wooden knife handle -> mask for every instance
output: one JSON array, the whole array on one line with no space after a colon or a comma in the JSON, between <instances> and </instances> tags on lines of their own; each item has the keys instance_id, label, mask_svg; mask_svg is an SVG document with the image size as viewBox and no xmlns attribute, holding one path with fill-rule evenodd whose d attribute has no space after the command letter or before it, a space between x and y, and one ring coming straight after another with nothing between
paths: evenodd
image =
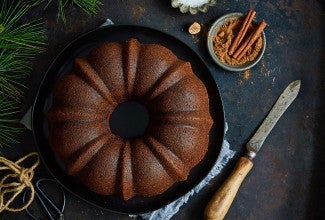
<instances>
[{"instance_id":1,"label":"wooden knife handle","mask_svg":"<svg viewBox=\"0 0 325 220\"><path fill-rule=\"evenodd\" d=\"M204 214L206 220L222 220L227 213L235 197L242 182L246 176L253 166L253 162L246 157L241 157L238 161L234 169L230 175L227 179L218 190L212 198L208 204L205 210Z\"/></svg>"}]
</instances>

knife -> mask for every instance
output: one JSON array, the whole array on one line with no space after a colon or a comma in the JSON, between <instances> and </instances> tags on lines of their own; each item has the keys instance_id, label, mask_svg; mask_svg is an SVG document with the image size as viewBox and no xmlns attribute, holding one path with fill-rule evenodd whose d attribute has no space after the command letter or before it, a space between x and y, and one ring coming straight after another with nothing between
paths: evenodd
<instances>
[{"instance_id":1,"label":"knife","mask_svg":"<svg viewBox=\"0 0 325 220\"><path fill-rule=\"evenodd\" d=\"M297 96L300 88L300 80L296 80L289 84L280 96L272 108L268 115L258 129L254 135L246 145L247 151L246 155L240 158L236 164L235 168L227 179L218 190L212 198L208 204L205 210L204 214L206 220L220 220L224 218L228 211L242 182L253 166L253 160L260 149L266 138L269 134L279 119L286 110Z\"/></svg>"}]
</instances>

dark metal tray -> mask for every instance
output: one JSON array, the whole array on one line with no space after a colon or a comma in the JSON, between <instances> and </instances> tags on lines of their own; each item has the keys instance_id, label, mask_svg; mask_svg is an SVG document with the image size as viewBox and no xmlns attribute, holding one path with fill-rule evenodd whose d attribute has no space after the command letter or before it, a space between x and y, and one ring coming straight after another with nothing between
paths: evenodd
<instances>
[{"instance_id":1,"label":"dark metal tray","mask_svg":"<svg viewBox=\"0 0 325 220\"><path fill-rule=\"evenodd\" d=\"M38 147L38 150L46 167L57 181L66 189L75 195L88 202L98 206L112 211L131 214L148 212L159 208L175 200L196 186L209 172L216 161L222 145L224 134L224 115L222 102L217 85L211 75L209 70L197 53L181 41L174 37L160 31L145 27L125 25L115 26L115 25L97 29L81 36L68 45L58 56L54 61L48 70L40 86L33 108L32 126L34 137ZM99 195L90 191L76 180L76 178L69 176L65 173L60 161L53 154L48 143L48 130L47 121L45 116L51 106L52 92L57 80L71 68L74 58L84 56L97 44L104 41L117 42L125 42L130 38L136 38L142 43L157 43L165 46L170 49L181 59L191 62L193 70L197 75L205 84L209 94L210 104L210 111L214 119L214 125L211 131L208 152L201 162L190 172L189 178L185 181L174 184L169 190L162 194L154 197L136 197L127 201L122 200L116 196L107 196Z\"/></svg>"}]
</instances>

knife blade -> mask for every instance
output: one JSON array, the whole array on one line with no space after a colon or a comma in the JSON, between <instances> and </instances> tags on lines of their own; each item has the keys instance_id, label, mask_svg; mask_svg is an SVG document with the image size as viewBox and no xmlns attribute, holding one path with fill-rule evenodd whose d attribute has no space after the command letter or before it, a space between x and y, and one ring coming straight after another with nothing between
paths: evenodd
<instances>
[{"instance_id":1,"label":"knife blade","mask_svg":"<svg viewBox=\"0 0 325 220\"><path fill-rule=\"evenodd\" d=\"M228 211L238 191L241 184L246 176L253 167L253 160L267 137L275 125L286 110L294 100L297 96L300 89L301 80L296 80L289 84L279 97L269 113L260 126L256 132L247 144L246 147L247 151L246 156L240 157L233 171L230 175L214 195L208 204L206 208L204 213L205 219L210 220L220 220L224 218Z\"/></svg>"},{"instance_id":2,"label":"knife blade","mask_svg":"<svg viewBox=\"0 0 325 220\"><path fill-rule=\"evenodd\" d=\"M246 147L248 152L247 153L249 157L254 158L256 154L260 149L266 138L282 115L290 105L297 96L300 89L300 80L296 80L289 84L287 87L280 96L263 122L258 129L254 135L247 144Z\"/></svg>"}]
</instances>

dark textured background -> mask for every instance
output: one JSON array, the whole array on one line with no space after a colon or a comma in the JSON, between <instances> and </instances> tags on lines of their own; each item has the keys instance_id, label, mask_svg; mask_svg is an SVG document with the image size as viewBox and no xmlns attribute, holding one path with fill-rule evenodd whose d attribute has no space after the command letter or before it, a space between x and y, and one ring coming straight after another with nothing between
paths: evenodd
<instances>
[{"instance_id":1,"label":"dark textured background","mask_svg":"<svg viewBox=\"0 0 325 220\"><path fill-rule=\"evenodd\" d=\"M209 9L208 13L195 15L183 14L172 8L169 1L153 1L149 0L135 1L121 0L117 1L105 1L97 15L88 17L76 9L69 9L67 13L68 21L66 25L56 22L56 11L53 6L44 11L40 8L35 8L27 17L43 17L47 28L48 42L47 51L33 60L34 69L26 84L30 88L26 93L21 107L24 112L32 105L40 82L51 62L68 43L79 35L95 28L108 17L117 24L133 24L147 26L162 30L179 38L195 50L205 59L219 87L224 103L226 119L230 128L226 136L237 155L231 160L223 172L198 194L192 197L173 219L201 219L204 208L213 194L231 171L237 158L244 153L245 144L261 122L283 89L293 80L300 79L302 83L300 94L278 123L265 142L263 147L255 162L255 166L244 182L228 214L225 219L320 219L325 217L325 172L324 111L325 37L325 22L324 5L323 1L286 0L251 1L218 0L216 6ZM206 33L212 23L222 15L231 12L245 12L250 8L257 10L257 20L265 19L269 25L266 29L267 47L263 58L258 65L251 69L249 77L245 78L243 72L236 73L225 71L214 64L209 56L205 45ZM128 216L115 214L92 206L67 193L67 205L65 212L65 219L129 219ZM4 155L13 160L19 158L35 149L31 132L26 131L20 135L21 144L15 147L2 149ZM203 25L203 32L198 36L190 36L186 31L186 27L195 20ZM2 212L0 219L29 219L25 212L16 213ZM48 176L45 169L42 165L37 172L38 177Z\"/></svg>"}]
</instances>

